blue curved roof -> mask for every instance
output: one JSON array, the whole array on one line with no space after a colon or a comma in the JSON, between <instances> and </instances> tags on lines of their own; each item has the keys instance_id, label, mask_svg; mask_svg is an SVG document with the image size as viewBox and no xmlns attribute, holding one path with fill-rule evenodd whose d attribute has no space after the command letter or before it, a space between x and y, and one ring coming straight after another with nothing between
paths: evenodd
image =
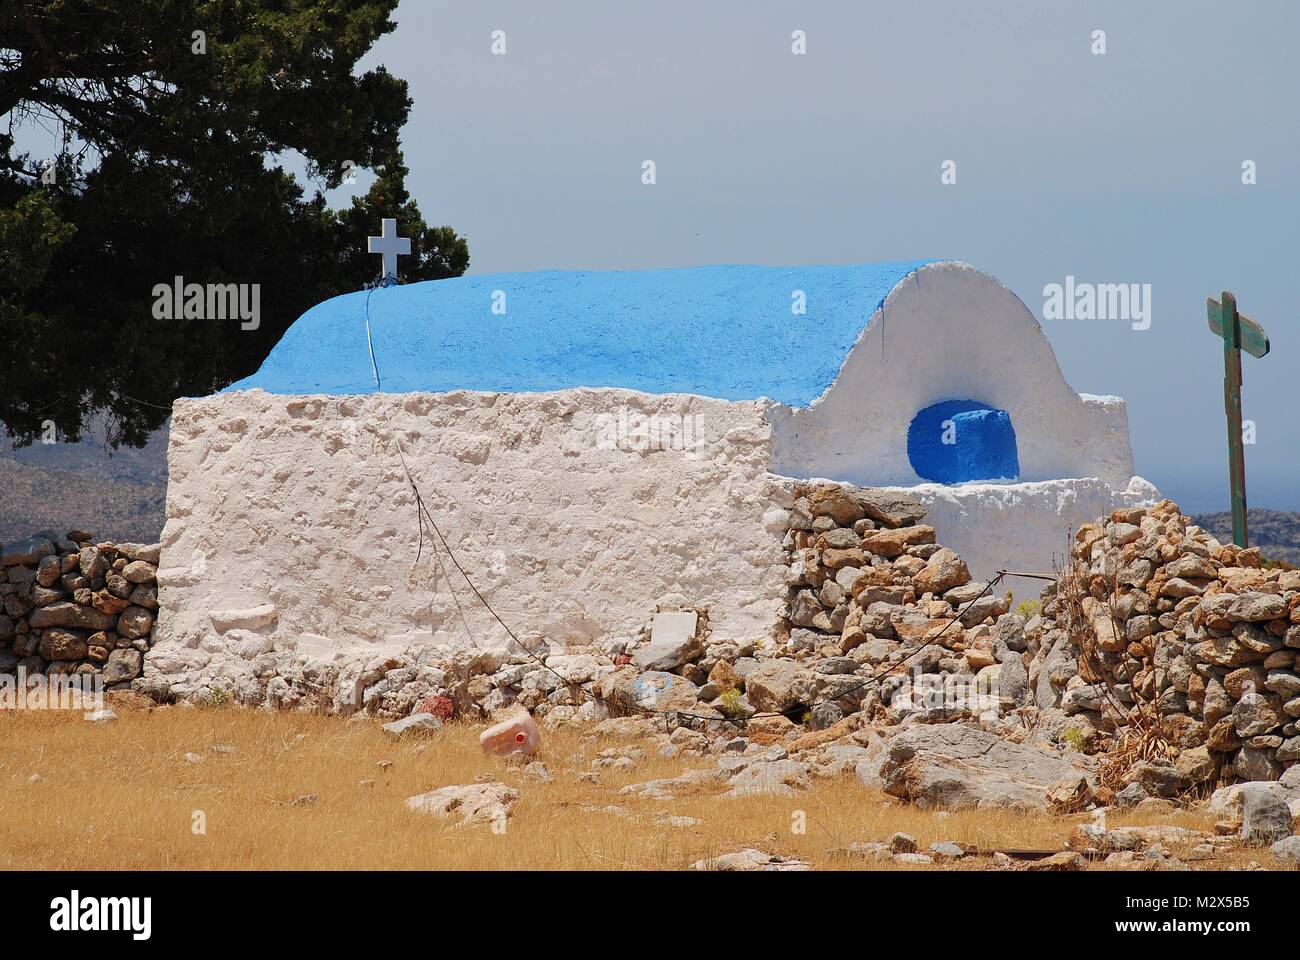
<instances>
[{"instance_id":1,"label":"blue curved roof","mask_svg":"<svg viewBox=\"0 0 1300 960\"><path fill-rule=\"evenodd\" d=\"M730 400L768 397L791 406L807 406L830 386L863 327L898 281L930 260L839 266L775 267L732 265L641 271L548 271L471 276L354 292L320 303L294 322L254 375L229 386L228 391L259 388L277 394L352 394L466 390L501 392L548 391L580 387L619 387L654 393L690 393ZM794 290L806 294L806 314L791 312ZM505 314L492 312L494 291L505 292ZM375 365L367 344L367 308Z\"/></svg>"}]
</instances>

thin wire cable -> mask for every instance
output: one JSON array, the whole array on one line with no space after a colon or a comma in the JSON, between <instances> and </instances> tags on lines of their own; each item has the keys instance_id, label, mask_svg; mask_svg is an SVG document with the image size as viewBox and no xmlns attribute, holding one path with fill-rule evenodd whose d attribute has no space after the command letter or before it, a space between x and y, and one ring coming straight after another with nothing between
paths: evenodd
<instances>
[{"instance_id":1,"label":"thin wire cable","mask_svg":"<svg viewBox=\"0 0 1300 960\"><path fill-rule=\"evenodd\" d=\"M142 405L170 411L174 408L171 404L165 405L161 405L147 401L144 401L117 390L117 395L123 398Z\"/></svg>"},{"instance_id":2,"label":"thin wire cable","mask_svg":"<svg viewBox=\"0 0 1300 960\"><path fill-rule=\"evenodd\" d=\"M377 285L367 285L364 312L364 320L367 340L367 344L372 365L372 370L377 390L383 390L374 350L370 322L370 299Z\"/></svg>"}]
</instances>

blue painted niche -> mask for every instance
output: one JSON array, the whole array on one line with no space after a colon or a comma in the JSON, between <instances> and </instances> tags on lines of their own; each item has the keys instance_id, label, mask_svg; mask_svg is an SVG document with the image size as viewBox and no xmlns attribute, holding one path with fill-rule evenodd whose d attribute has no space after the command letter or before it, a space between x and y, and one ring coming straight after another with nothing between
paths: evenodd
<instances>
[{"instance_id":1,"label":"blue painted niche","mask_svg":"<svg viewBox=\"0 0 1300 960\"><path fill-rule=\"evenodd\" d=\"M1019 473L1016 435L1008 412L971 400L947 400L925 407L913 419L908 430L908 456L913 469L924 480L948 484L982 480L1015 479Z\"/></svg>"}]
</instances>

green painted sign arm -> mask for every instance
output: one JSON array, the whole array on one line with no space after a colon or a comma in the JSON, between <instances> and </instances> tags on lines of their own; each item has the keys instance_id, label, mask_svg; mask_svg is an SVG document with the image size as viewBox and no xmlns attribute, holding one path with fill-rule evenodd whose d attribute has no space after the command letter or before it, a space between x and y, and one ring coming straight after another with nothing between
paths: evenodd
<instances>
[{"instance_id":1,"label":"green painted sign arm","mask_svg":"<svg viewBox=\"0 0 1300 960\"><path fill-rule=\"evenodd\" d=\"M1255 358L1262 358L1270 351L1270 344L1267 336L1259 324L1245 315L1238 313L1240 331L1239 336L1240 348ZM1220 317L1220 304L1211 298L1207 302L1210 331L1221 338L1224 334Z\"/></svg>"}]
</instances>

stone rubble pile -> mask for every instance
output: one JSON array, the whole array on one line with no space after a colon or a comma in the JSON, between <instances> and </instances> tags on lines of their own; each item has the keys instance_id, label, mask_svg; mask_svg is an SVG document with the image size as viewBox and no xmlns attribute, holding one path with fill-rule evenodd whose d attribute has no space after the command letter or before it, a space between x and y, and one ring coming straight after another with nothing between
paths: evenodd
<instances>
[{"instance_id":1,"label":"stone rubble pile","mask_svg":"<svg viewBox=\"0 0 1300 960\"><path fill-rule=\"evenodd\" d=\"M128 686L141 674L144 655L149 649L158 605L156 577L160 545L97 543L91 533L75 530L62 537L47 530L0 549L0 673L15 674L21 669L28 675L98 675L106 689Z\"/></svg>"},{"instance_id":2,"label":"stone rubble pile","mask_svg":"<svg viewBox=\"0 0 1300 960\"><path fill-rule=\"evenodd\" d=\"M1149 508L1122 509L1079 529L1072 547L1077 601L1070 603L1064 582L1043 590L1041 614L1025 630L1040 640L1027 670L1039 711L1060 711L1085 742L1125 726L1137 702L1145 703L1178 753L1176 759L1144 764L1137 772L1129 797L1170 796L1197 784L1220 780L1274 780L1300 760L1300 672L1295 667L1300 648L1300 571L1264 568L1259 551L1221 543L1192 523L1167 499ZM1079 625L1094 647L1092 657L1080 648Z\"/></svg>"}]
</instances>

